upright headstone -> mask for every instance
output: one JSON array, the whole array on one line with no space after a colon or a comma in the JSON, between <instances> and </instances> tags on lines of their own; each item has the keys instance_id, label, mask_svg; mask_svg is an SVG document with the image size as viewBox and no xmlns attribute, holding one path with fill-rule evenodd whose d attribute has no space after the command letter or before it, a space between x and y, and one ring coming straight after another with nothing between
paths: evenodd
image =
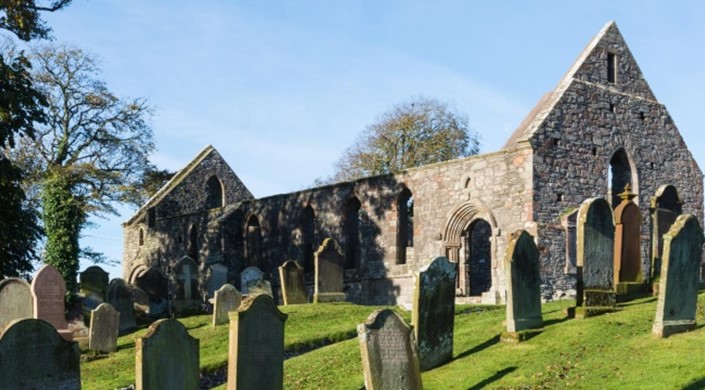
<instances>
[{"instance_id":1,"label":"upright headstone","mask_svg":"<svg viewBox=\"0 0 705 390\"><path fill-rule=\"evenodd\" d=\"M504 265L507 288L506 293L506 325L507 331L502 336L503 341L522 341L531 337L543 324L541 308L540 289L541 280L540 275L539 252L532 236L523 230L514 233L507 248Z\"/></svg>"},{"instance_id":2,"label":"upright headstone","mask_svg":"<svg viewBox=\"0 0 705 390\"><path fill-rule=\"evenodd\" d=\"M343 282L345 261L343 253L338 243L333 238L326 238L318 249L314 254L315 268L315 272L314 303L345 301L344 284Z\"/></svg>"},{"instance_id":3,"label":"upright headstone","mask_svg":"<svg viewBox=\"0 0 705 390\"><path fill-rule=\"evenodd\" d=\"M290 260L285 262L282 266L278 267L282 291L282 294L284 305L297 304L304 304L308 302L305 284L304 281L304 272L302 267L294 260Z\"/></svg>"},{"instance_id":4,"label":"upright headstone","mask_svg":"<svg viewBox=\"0 0 705 390\"><path fill-rule=\"evenodd\" d=\"M664 236L664 247L658 299L655 319L652 330L653 334L659 337L667 337L672 334L684 332L695 329L696 325L695 314L696 314L700 263L702 258L703 231L698 222L697 218L689 214L680 215L669 231Z\"/></svg>"},{"instance_id":5,"label":"upright headstone","mask_svg":"<svg viewBox=\"0 0 705 390\"><path fill-rule=\"evenodd\" d=\"M145 336L136 339L136 364L135 377L137 390L149 390L172 389L182 390L199 389L199 340L190 336L182 323L174 319L163 319L155 322L150 326Z\"/></svg>"},{"instance_id":6,"label":"upright headstone","mask_svg":"<svg viewBox=\"0 0 705 390\"><path fill-rule=\"evenodd\" d=\"M119 312L108 303L102 303L94 310L92 310L90 323L89 336L89 349L95 351L106 353L114 352L117 348L117 342L119 330Z\"/></svg>"},{"instance_id":7,"label":"upright headstone","mask_svg":"<svg viewBox=\"0 0 705 390\"><path fill-rule=\"evenodd\" d=\"M412 330L397 313L389 309L381 309L372 313L365 323L358 325L357 329L360 346L365 386L366 390L393 389L406 389L411 390L422 389L419 360Z\"/></svg>"},{"instance_id":8,"label":"upright headstone","mask_svg":"<svg viewBox=\"0 0 705 390\"><path fill-rule=\"evenodd\" d=\"M24 280L17 278L8 278L0 281L0 329L6 324L13 320L33 317L33 308L31 290L30 285Z\"/></svg>"},{"instance_id":9,"label":"upright headstone","mask_svg":"<svg viewBox=\"0 0 705 390\"><path fill-rule=\"evenodd\" d=\"M78 343L68 341L62 338L51 324L42 320L32 319L21 319L10 322L4 329L0 328L0 389L81 389L80 368L80 354Z\"/></svg>"},{"instance_id":10,"label":"upright headstone","mask_svg":"<svg viewBox=\"0 0 705 390\"><path fill-rule=\"evenodd\" d=\"M220 263L215 263L210 268L210 276L208 284L208 288L209 296L214 297L215 290L217 290L227 283L228 267Z\"/></svg>"},{"instance_id":11,"label":"upright headstone","mask_svg":"<svg viewBox=\"0 0 705 390\"><path fill-rule=\"evenodd\" d=\"M604 198L589 198L582 203L579 210L577 229L577 277L578 275L575 317L589 317L612 310L616 304L616 297L613 289L614 273L613 259L614 243L614 221L611 206Z\"/></svg>"},{"instance_id":12,"label":"upright headstone","mask_svg":"<svg viewBox=\"0 0 705 390\"><path fill-rule=\"evenodd\" d=\"M56 268L50 265L43 265L35 274L31 285L34 308L34 318L43 320L49 323L67 340L72 340L71 331L68 330L68 325L65 316L65 306L66 286L63 278Z\"/></svg>"},{"instance_id":13,"label":"upright headstone","mask_svg":"<svg viewBox=\"0 0 705 390\"><path fill-rule=\"evenodd\" d=\"M240 306L242 297L239 291L233 286L229 284L225 284L219 289L215 291L213 301L214 306L213 313L213 325L214 327L218 325L228 323L229 319L228 313L235 310Z\"/></svg>"},{"instance_id":14,"label":"upright headstone","mask_svg":"<svg viewBox=\"0 0 705 390\"><path fill-rule=\"evenodd\" d=\"M243 295L249 295L248 286L255 284L259 281L264 280L264 276L263 272L253 265L244 269L241 274L241 289Z\"/></svg>"},{"instance_id":15,"label":"upright headstone","mask_svg":"<svg viewBox=\"0 0 705 390\"><path fill-rule=\"evenodd\" d=\"M273 294L270 282L265 280L256 280L248 283L247 287L249 296L262 295L267 295L273 298Z\"/></svg>"},{"instance_id":16,"label":"upright headstone","mask_svg":"<svg viewBox=\"0 0 705 390\"><path fill-rule=\"evenodd\" d=\"M642 262L641 251L641 213L639 207L632 201L637 195L631 192L631 186L627 184L623 192L619 194L621 201L614 211L615 227L614 256L614 277L615 289L618 296L631 296L644 290L642 283L643 277L641 267Z\"/></svg>"},{"instance_id":17,"label":"upright headstone","mask_svg":"<svg viewBox=\"0 0 705 390\"><path fill-rule=\"evenodd\" d=\"M101 303L105 302L107 289L109 282L109 274L101 268L97 266L91 266L79 274L80 288L81 291L84 295L84 301L89 300L97 303L91 310Z\"/></svg>"},{"instance_id":18,"label":"upright headstone","mask_svg":"<svg viewBox=\"0 0 705 390\"><path fill-rule=\"evenodd\" d=\"M257 295L245 298L238 310L230 313L228 376L228 389L283 389L284 331L285 322L288 316L280 312L271 297L267 295Z\"/></svg>"},{"instance_id":19,"label":"upright headstone","mask_svg":"<svg viewBox=\"0 0 705 390\"><path fill-rule=\"evenodd\" d=\"M671 185L662 185L656 191L655 196L651 197L650 207L651 225L651 268L651 280L653 295L658 297L659 277L663 254L663 236L668 232L678 216L682 214L682 202L675 187Z\"/></svg>"},{"instance_id":20,"label":"upright headstone","mask_svg":"<svg viewBox=\"0 0 705 390\"><path fill-rule=\"evenodd\" d=\"M123 334L136 328L136 324L134 312L134 308L133 295L131 289L123 279L116 278L110 281L107 292L107 302L120 313L120 318L119 333Z\"/></svg>"},{"instance_id":21,"label":"upright headstone","mask_svg":"<svg viewBox=\"0 0 705 390\"><path fill-rule=\"evenodd\" d=\"M453 336L455 309L455 291L456 269L454 264L444 257L436 257L431 263L421 269L417 276L412 307L412 324L418 347L418 353L420 361L420 369L424 371L439 366L452 359L453 347Z\"/></svg>"}]
</instances>

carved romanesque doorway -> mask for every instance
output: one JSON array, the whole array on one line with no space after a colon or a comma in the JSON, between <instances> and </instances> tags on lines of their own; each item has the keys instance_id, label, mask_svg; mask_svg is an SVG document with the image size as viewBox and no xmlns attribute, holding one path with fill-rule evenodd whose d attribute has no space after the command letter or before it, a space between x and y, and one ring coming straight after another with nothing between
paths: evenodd
<instances>
[{"instance_id":1,"label":"carved romanesque doorway","mask_svg":"<svg viewBox=\"0 0 705 390\"><path fill-rule=\"evenodd\" d=\"M651 234L651 274L652 278L656 278L660 272L663 247L663 235L669 230L676 219L682 212L682 203L675 187L671 185L662 185L657 190L655 194L651 199L650 206Z\"/></svg>"},{"instance_id":2,"label":"carved romanesque doorway","mask_svg":"<svg viewBox=\"0 0 705 390\"><path fill-rule=\"evenodd\" d=\"M465 256L463 260L466 285L464 290L469 292L468 296L480 296L484 292L488 292L492 284L491 275L491 243L492 229L489 223L483 219L476 219L463 231L462 250Z\"/></svg>"}]
</instances>

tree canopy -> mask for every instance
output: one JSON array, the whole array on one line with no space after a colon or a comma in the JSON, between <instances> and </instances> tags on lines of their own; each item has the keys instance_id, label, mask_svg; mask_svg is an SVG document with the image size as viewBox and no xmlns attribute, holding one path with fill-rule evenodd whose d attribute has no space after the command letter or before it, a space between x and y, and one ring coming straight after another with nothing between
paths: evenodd
<instances>
[{"instance_id":1,"label":"tree canopy","mask_svg":"<svg viewBox=\"0 0 705 390\"><path fill-rule=\"evenodd\" d=\"M334 175L331 181L346 181L364 177L394 172L409 168L477 154L479 150L479 135L469 128L467 116L457 112L447 103L431 98L419 97L399 104L381 114L377 120L363 131L354 144L347 148L342 157L337 161Z\"/></svg>"}]
</instances>

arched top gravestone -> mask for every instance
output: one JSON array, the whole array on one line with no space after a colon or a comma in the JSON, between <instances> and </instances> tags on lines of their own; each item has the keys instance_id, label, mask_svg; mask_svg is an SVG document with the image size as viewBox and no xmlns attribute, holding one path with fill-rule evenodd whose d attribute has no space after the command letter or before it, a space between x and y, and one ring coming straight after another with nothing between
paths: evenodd
<instances>
[{"instance_id":1,"label":"arched top gravestone","mask_svg":"<svg viewBox=\"0 0 705 390\"><path fill-rule=\"evenodd\" d=\"M89 332L89 349L95 351L106 353L114 352L117 348L117 342L119 330L119 319L120 313L108 303L102 303L96 309L91 311L90 327Z\"/></svg>"},{"instance_id":2,"label":"arched top gravestone","mask_svg":"<svg viewBox=\"0 0 705 390\"><path fill-rule=\"evenodd\" d=\"M8 278L0 281L0 328L6 324L13 320L33 317L33 309L31 288L28 282L18 278Z\"/></svg>"},{"instance_id":3,"label":"arched top gravestone","mask_svg":"<svg viewBox=\"0 0 705 390\"><path fill-rule=\"evenodd\" d=\"M34 317L48 322L56 329L67 329L68 325L65 316L65 307L64 302L66 294L66 287L65 282L62 276L55 267L47 264L41 267L35 274L31 285L34 308Z\"/></svg>"},{"instance_id":4,"label":"arched top gravestone","mask_svg":"<svg viewBox=\"0 0 705 390\"><path fill-rule=\"evenodd\" d=\"M134 304L133 295L131 289L123 279L115 278L109 282L107 293L107 302L111 305L120 313L120 334L122 334L136 328L136 323L134 313Z\"/></svg>"},{"instance_id":5,"label":"arched top gravestone","mask_svg":"<svg viewBox=\"0 0 705 390\"><path fill-rule=\"evenodd\" d=\"M314 302L328 302L345 301L346 296L344 292L344 273L345 259L342 251L337 241L331 238L326 238L315 253L315 271Z\"/></svg>"},{"instance_id":6,"label":"arched top gravestone","mask_svg":"<svg viewBox=\"0 0 705 390\"><path fill-rule=\"evenodd\" d=\"M247 295L250 293L249 290L249 285L255 285L260 281L264 280L264 273L258 268L254 266L251 266L244 269L241 273L241 288L242 294Z\"/></svg>"},{"instance_id":7,"label":"arched top gravestone","mask_svg":"<svg viewBox=\"0 0 705 390\"><path fill-rule=\"evenodd\" d=\"M140 390L163 389L198 389L200 376L199 371L199 340L190 336L182 323L174 319L163 319L157 321L150 326L145 336L136 339L136 389Z\"/></svg>"},{"instance_id":8,"label":"arched top gravestone","mask_svg":"<svg viewBox=\"0 0 705 390\"><path fill-rule=\"evenodd\" d=\"M614 271L613 257L614 249L614 234L615 230L612 209L609 203L604 198L591 198L586 200L581 204L578 215L577 228L577 266L582 268L582 283L584 289L613 289Z\"/></svg>"},{"instance_id":9,"label":"arched top gravestone","mask_svg":"<svg viewBox=\"0 0 705 390\"><path fill-rule=\"evenodd\" d=\"M229 284L224 284L221 288L215 291L213 301L214 306L213 313L213 326L228 323L229 320L228 313L237 309L241 305L242 296L240 292L233 286Z\"/></svg>"},{"instance_id":10,"label":"arched top gravestone","mask_svg":"<svg viewBox=\"0 0 705 390\"><path fill-rule=\"evenodd\" d=\"M619 194L621 201L614 211L615 229L614 268L614 279L615 284L622 282L640 282L643 277L641 270L641 213L638 205L632 201L637 195L631 192L631 187L627 184L623 192Z\"/></svg>"},{"instance_id":11,"label":"arched top gravestone","mask_svg":"<svg viewBox=\"0 0 705 390\"><path fill-rule=\"evenodd\" d=\"M306 289L304 281L304 270L296 261L290 260L285 262L282 266L278 267L281 284L284 305L297 304L304 304L308 302Z\"/></svg>"},{"instance_id":12,"label":"arched top gravestone","mask_svg":"<svg viewBox=\"0 0 705 390\"><path fill-rule=\"evenodd\" d=\"M519 332L524 330L541 328L543 325L541 309L540 290L541 279L540 275L539 252L532 236L524 230L513 233L507 248L504 267L506 274L507 291L506 302L506 324L508 332Z\"/></svg>"}]
</instances>

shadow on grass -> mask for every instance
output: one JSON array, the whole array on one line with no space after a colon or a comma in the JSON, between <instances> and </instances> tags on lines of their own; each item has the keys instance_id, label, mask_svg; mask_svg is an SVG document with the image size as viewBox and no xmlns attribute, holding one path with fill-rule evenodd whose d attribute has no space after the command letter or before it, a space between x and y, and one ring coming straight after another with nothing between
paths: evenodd
<instances>
[{"instance_id":1,"label":"shadow on grass","mask_svg":"<svg viewBox=\"0 0 705 390\"><path fill-rule=\"evenodd\" d=\"M563 316L565 317L555 319L551 319L543 321L543 326L546 327L565 322L571 319L569 316Z\"/></svg>"},{"instance_id":2,"label":"shadow on grass","mask_svg":"<svg viewBox=\"0 0 705 390\"><path fill-rule=\"evenodd\" d=\"M484 342L468 350L463 352L456 356L453 360L458 360L475 353L479 352L496 344L500 342L500 335L497 335Z\"/></svg>"},{"instance_id":3,"label":"shadow on grass","mask_svg":"<svg viewBox=\"0 0 705 390\"><path fill-rule=\"evenodd\" d=\"M498 380L517 369L517 367L508 367L497 372L493 375L491 377L487 378L471 387L468 388L468 390L478 390L483 389L490 384Z\"/></svg>"},{"instance_id":4,"label":"shadow on grass","mask_svg":"<svg viewBox=\"0 0 705 390\"><path fill-rule=\"evenodd\" d=\"M657 299L657 297L653 297L643 300L641 300L645 297L639 297L634 299L637 299L624 302L623 303L621 302L616 305L619 307L625 307L639 305L655 302Z\"/></svg>"},{"instance_id":5,"label":"shadow on grass","mask_svg":"<svg viewBox=\"0 0 705 390\"><path fill-rule=\"evenodd\" d=\"M697 390L704 389L705 387L705 378L701 378L701 379L693 381L686 386L681 389L683 390Z\"/></svg>"},{"instance_id":6,"label":"shadow on grass","mask_svg":"<svg viewBox=\"0 0 705 390\"><path fill-rule=\"evenodd\" d=\"M132 342L117 346L117 351L123 350L126 349L134 349L135 347L135 342Z\"/></svg>"},{"instance_id":7,"label":"shadow on grass","mask_svg":"<svg viewBox=\"0 0 705 390\"><path fill-rule=\"evenodd\" d=\"M192 330L204 327L211 324L197 324L199 325L195 325L185 328L188 330Z\"/></svg>"}]
</instances>

